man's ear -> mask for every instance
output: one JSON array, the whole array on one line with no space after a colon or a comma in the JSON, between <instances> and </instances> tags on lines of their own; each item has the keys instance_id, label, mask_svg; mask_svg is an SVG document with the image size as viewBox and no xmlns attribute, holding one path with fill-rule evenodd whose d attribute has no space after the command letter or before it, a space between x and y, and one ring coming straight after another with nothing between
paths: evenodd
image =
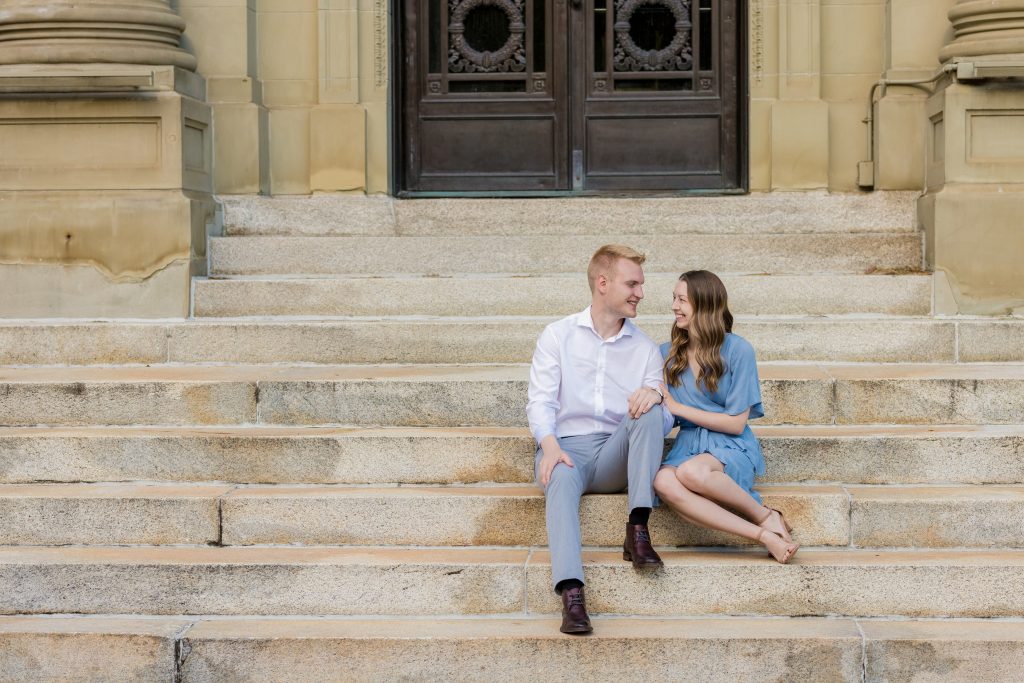
<instances>
[{"instance_id":1,"label":"man's ear","mask_svg":"<svg viewBox=\"0 0 1024 683\"><path fill-rule=\"evenodd\" d=\"M604 274L598 274L595 280L595 291L596 291L602 294L606 293L608 286L608 277Z\"/></svg>"}]
</instances>

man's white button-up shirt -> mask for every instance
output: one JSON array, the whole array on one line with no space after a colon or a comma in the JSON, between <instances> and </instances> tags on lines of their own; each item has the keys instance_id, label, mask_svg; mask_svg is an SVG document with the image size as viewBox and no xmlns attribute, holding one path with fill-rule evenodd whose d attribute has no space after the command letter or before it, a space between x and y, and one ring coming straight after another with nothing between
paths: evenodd
<instances>
[{"instance_id":1,"label":"man's white button-up shirt","mask_svg":"<svg viewBox=\"0 0 1024 683\"><path fill-rule=\"evenodd\" d=\"M657 389L662 381L662 359L658 346L627 318L618 334L606 341L596 332L589 307L583 311L548 325L538 339L532 362L528 397L527 414L532 434L538 443L550 434L562 437L614 431L626 416L629 396L642 385Z\"/></svg>"}]
</instances>

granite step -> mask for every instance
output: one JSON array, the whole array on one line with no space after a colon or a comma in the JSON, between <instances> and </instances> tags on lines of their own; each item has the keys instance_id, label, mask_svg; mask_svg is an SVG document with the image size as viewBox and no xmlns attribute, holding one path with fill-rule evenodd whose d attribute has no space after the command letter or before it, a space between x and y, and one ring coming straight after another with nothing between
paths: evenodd
<instances>
[{"instance_id":1,"label":"granite step","mask_svg":"<svg viewBox=\"0 0 1024 683\"><path fill-rule=\"evenodd\" d=\"M499 274L452 277L250 277L235 279L194 278L194 314L198 317L277 316L488 316L503 315L560 316L586 307L591 300L586 278L578 274L558 276L512 276ZM722 279L729 291L731 311L739 315L821 315L844 314L919 316L931 313L932 278L930 274L888 275L883 274L863 275L838 274L818 275L725 275ZM642 314L667 314L678 273L651 273L646 274L645 301L640 304Z\"/></svg>"},{"instance_id":2,"label":"granite step","mask_svg":"<svg viewBox=\"0 0 1024 683\"><path fill-rule=\"evenodd\" d=\"M561 605L552 591L548 551L539 549L298 547L106 547L0 547L0 614L75 614L387 615L557 614ZM615 548L584 551L590 610L595 614L699 616L722 615L797 616L1016 617L1024 611L1024 551L964 549L922 550L802 549L793 563L780 566L759 549L665 550L665 568L655 573L637 573Z\"/></svg>"},{"instance_id":3,"label":"granite step","mask_svg":"<svg viewBox=\"0 0 1024 683\"><path fill-rule=\"evenodd\" d=\"M70 322L24 321L0 322L0 365L105 365L207 363L304 363L327 364L356 363L528 363L541 330L558 317L519 316L515 317L456 317L428 319L420 317L307 319L283 321L265 318L192 320L183 322ZM878 362L907 363L962 362L1024 362L1024 318L985 319L963 318L832 316L736 316L734 331L752 342L761 361ZM637 325L655 340L667 339L672 319L662 314L638 317Z\"/></svg>"},{"instance_id":4,"label":"granite step","mask_svg":"<svg viewBox=\"0 0 1024 683\"><path fill-rule=\"evenodd\" d=\"M537 487L300 487L241 487L222 497L222 542L226 545L283 544L327 545L546 546L543 496ZM759 490L766 504L780 509L795 528L795 538L806 546L1024 548L1024 487L1000 486L869 487L844 485L760 485ZM628 509L625 495L585 495L581 510L583 544L614 547L622 542ZM653 514L650 526L655 543L665 546L731 546L750 543L734 536L705 530L680 520L664 506Z\"/></svg>"},{"instance_id":5,"label":"granite step","mask_svg":"<svg viewBox=\"0 0 1024 683\"><path fill-rule=\"evenodd\" d=\"M94 545L123 544L127 545L218 544L221 536L220 498L235 487L227 485L95 483L91 484L50 484L0 485L0 545Z\"/></svg>"},{"instance_id":6,"label":"granite step","mask_svg":"<svg viewBox=\"0 0 1024 683\"><path fill-rule=\"evenodd\" d=\"M752 234L916 231L915 206L918 192L833 193L821 192L777 193L754 193L740 197L482 199L421 199L406 201L385 197L326 195L307 197L222 196L225 232L230 235L591 235L597 233L628 235L671 234Z\"/></svg>"},{"instance_id":7,"label":"granite step","mask_svg":"<svg viewBox=\"0 0 1024 683\"><path fill-rule=\"evenodd\" d=\"M647 255L645 270L653 272L680 272L698 267L716 272L749 273L796 273L831 272L860 273L877 270L921 271L923 252L920 234L901 233L751 235L739 241L733 235L670 235L625 237L620 234L599 235L501 236L319 237L286 237L264 236L211 238L209 255L211 275L378 275L388 273L447 275L478 273L521 273L525 274L584 273L592 253L603 244L627 241L630 246Z\"/></svg>"},{"instance_id":8,"label":"granite step","mask_svg":"<svg viewBox=\"0 0 1024 683\"><path fill-rule=\"evenodd\" d=\"M535 443L525 428L359 428L353 427L163 427L0 428L0 483L77 482L216 482L286 484L420 484L479 483L532 484ZM844 482L854 484L1024 484L1024 427L1017 425L987 426L839 426L754 426L768 464L764 483L806 482L811 483Z\"/></svg>"},{"instance_id":9,"label":"granite step","mask_svg":"<svg viewBox=\"0 0 1024 683\"><path fill-rule=\"evenodd\" d=\"M524 427L529 367L525 365L431 366L232 366L0 368L0 426L233 425L463 426ZM761 393L768 412L759 424L1018 424L1024 421L1024 364L924 364L918 365L760 363Z\"/></svg>"},{"instance_id":10,"label":"granite step","mask_svg":"<svg viewBox=\"0 0 1024 683\"><path fill-rule=\"evenodd\" d=\"M272 318L203 319L180 322L80 322L16 321L0 322L0 365L113 365L181 363L404 363L529 362L538 334L557 316L471 317L428 318L410 317L276 320ZM880 316L736 316L734 331L751 341L761 361L882 362L1024 362L1024 318L983 319ZM655 340L667 339L672 322L670 315L648 315L637 318L637 325Z\"/></svg>"},{"instance_id":11,"label":"granite step","mask_svg":"<svg viewBox=\"0 0 1024 683\"><path fill-rule=\"evenodd\" d=\"M535 486L425 487L247 486L106 483L0 485L0 545L160 545L191 544L256 545L545 546L544 498ZM796 539L806 546L1024 548L1024 486L869 487L846 485L763 485L758 488L767 505L780 509L794 526ZM613 546L621 542L627 510L625 495L585 495L582 508L584 545ZM651 519L652 536L659 545L680 547L750 545L746 540L698 528L679 520L666 508L659 508Z\"/></svg>"},{"instance_id":12,"label":"granite step","mask_svg":"<svg viewBox=\"0 0 1024 683\"><path fill-rule=\"evenodd\" d=\"M557 632L559 621L551 617L453 618L328 618L55 616L0 617L0 680L49 680L204 683L245 680L304 683L333 680L333 673L344 670L346 680L358 683L400 680L491 681L536 682L538 659L544 660L546 675L564 681L618 681L642 671L647 679L732 683L737 680L888 682L907 683L929 674L939 679L975 682L1016 681L1024 664L1024 622L1001 620L887 620L831 618L650 618L594 617L595 632L587 638L566 638Z\"/></svg>"}]
</instances>

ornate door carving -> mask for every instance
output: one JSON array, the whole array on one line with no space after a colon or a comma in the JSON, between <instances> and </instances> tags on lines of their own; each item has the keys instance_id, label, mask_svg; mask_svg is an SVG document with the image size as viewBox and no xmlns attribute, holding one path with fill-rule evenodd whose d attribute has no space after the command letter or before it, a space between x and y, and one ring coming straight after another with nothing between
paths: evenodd
<instances>
[{"instance_id":1,"label":"ornate door carving","mask_svg":"<svg viewBox=\"0 0 1024 683\"><path fill-rule=\"evenodd\" d=\"M402 190L409 192L451 192L739 190L743 184L740 143L741 87L738 0L403 0L402 46L403 50L401 144Z\"/></svg>"}]
</instances>

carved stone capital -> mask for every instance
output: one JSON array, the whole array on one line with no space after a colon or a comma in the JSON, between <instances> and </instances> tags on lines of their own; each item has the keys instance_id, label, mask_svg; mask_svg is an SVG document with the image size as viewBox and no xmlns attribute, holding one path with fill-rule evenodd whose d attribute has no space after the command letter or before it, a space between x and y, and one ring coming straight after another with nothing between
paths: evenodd
<instances>
[{"instance_id":1,"label":"carved stone capital","mask_svg":"<svg viewBox=\"0 0 1024 683\"><path fill-rule=\"evenodd\" d=\"M0 64L57 63L107 63L165 65L195 70L196 58L179 46L186 22L169 7L167 0L8 0L0 5Z\"/></svg>"},{"instance_id":2,"label":"carved stone capital","mask_svg":"<svg viewBox=\"0 0 1024 683\"><path fill-rule=\"evenodd\" d=\"M957 58L994 57L1019 54L1024 55L1024 0L961 0L948 12L954 31L954 39L939 52L940 61L944 63Z\"/></svg>"}]
</instances>

